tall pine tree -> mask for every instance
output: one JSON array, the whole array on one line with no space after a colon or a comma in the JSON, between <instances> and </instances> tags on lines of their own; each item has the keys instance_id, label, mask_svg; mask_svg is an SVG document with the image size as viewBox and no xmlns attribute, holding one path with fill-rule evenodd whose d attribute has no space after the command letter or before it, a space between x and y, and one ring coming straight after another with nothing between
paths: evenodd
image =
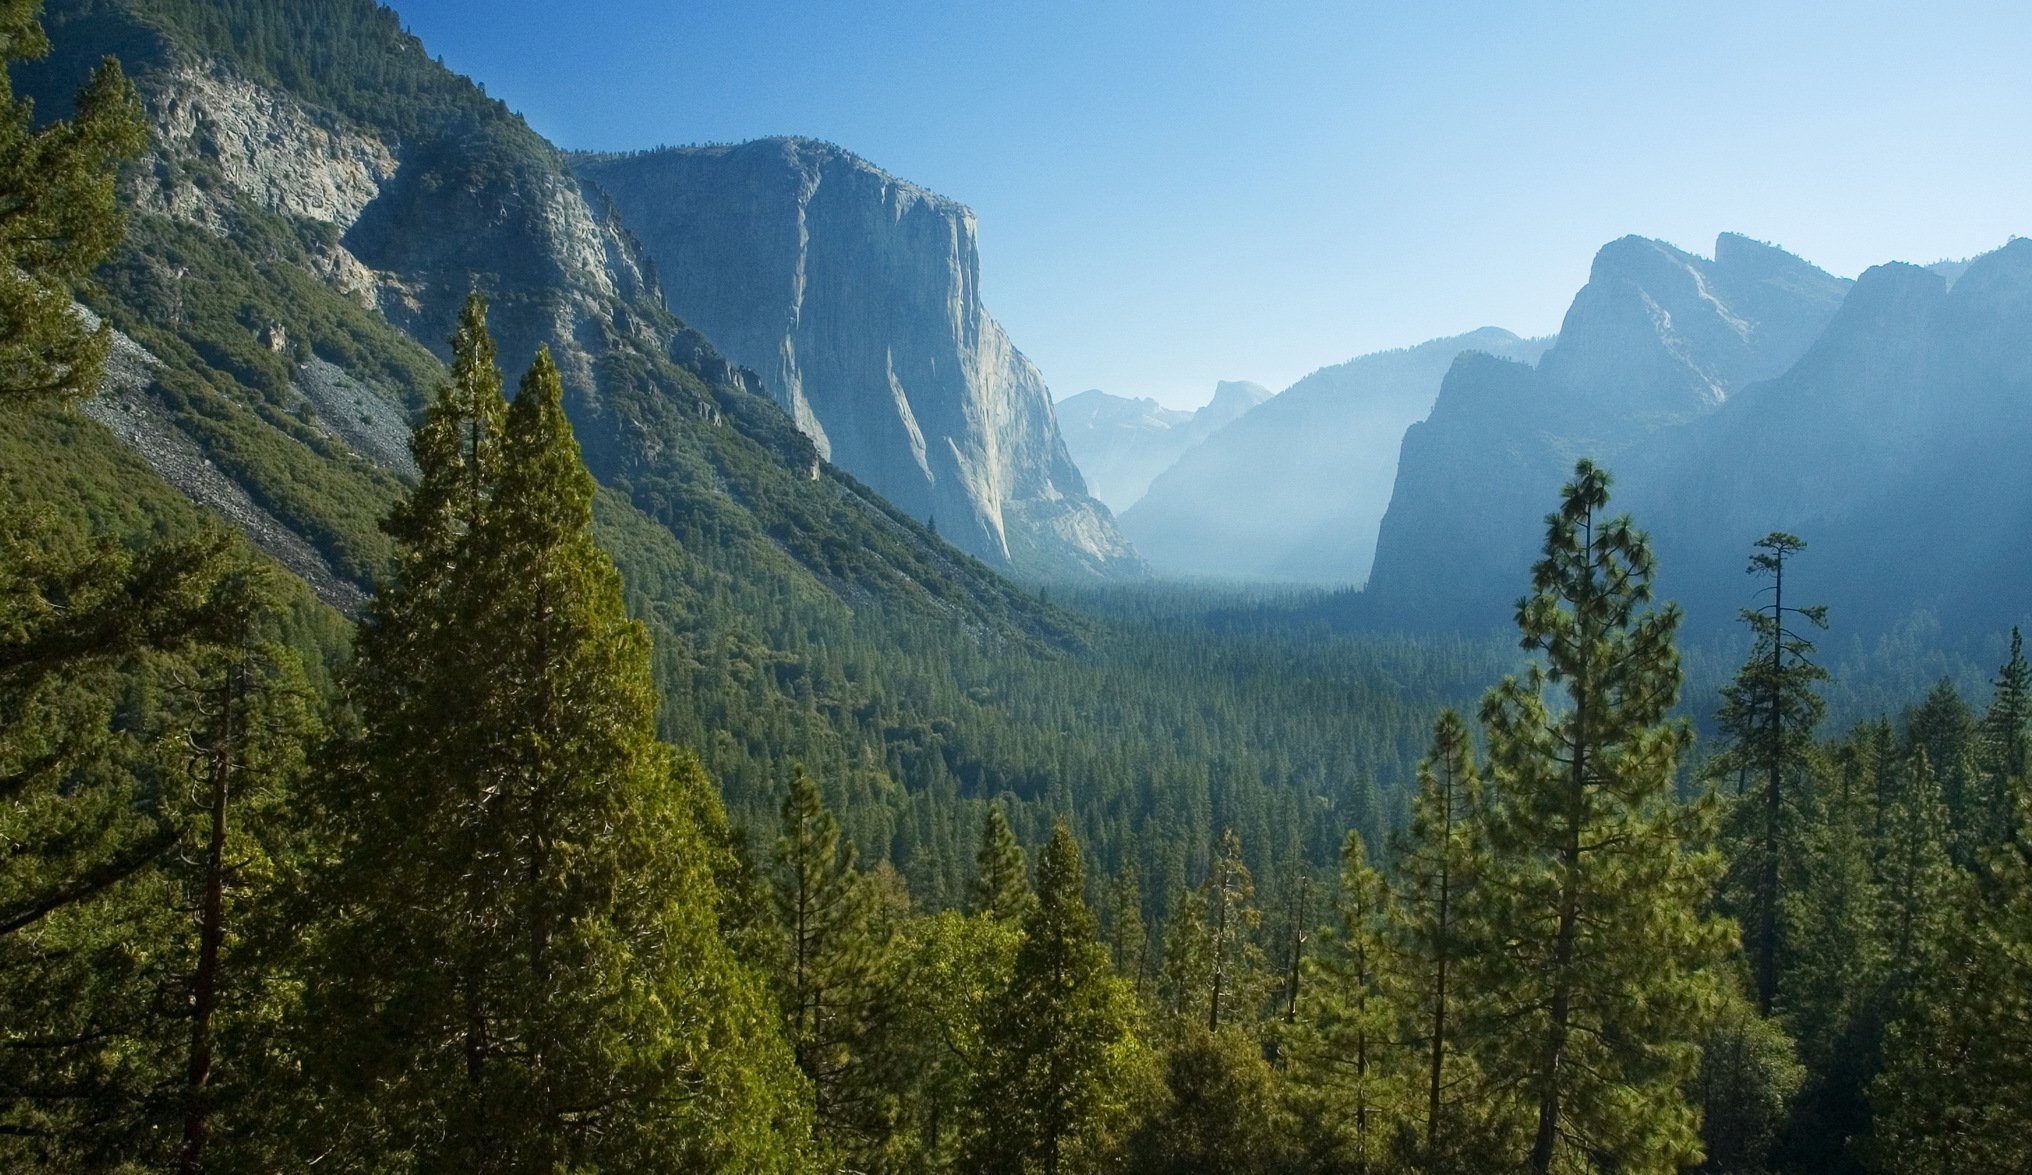
<instances>
[{"instance_id":1,"label":"tall pine tree","mask_svg":"<svg viewBox=\"0 0 2032 1175\"><path fill-rule=\"evenodd\" d=\"M803 1092L753 976L735 961L719 936L715 846L699 825L718 802L697 763L656 742L646 631L624 613L618 574L591 538L593 488L563 412L561 380L541 351L496 433L498 394L476 305L461 325L453 374L415 446L424 477L390 525L406 557L364 631L355 688L363 730L338 759L352 779L333 814L341 848L330 886L339 901L312 997L335 1046L331 1073L349 1115L329 1122L323 1144L364 1164L408 1154L427 1167L485 1171L627 1169L773 1170L797 1165Z\"/></svg>"},{"instance_id":2,"label":"tall pine tree","mask_svg":"<svg viewBox=\"0 0 2032 1175\"><path fill-rule=\"evenodd\" d=\"M986 1126L967 1155L966 1169L976 1172L1049 1175L1098 1169L1111 1133L1125 1111L1123 1071L1130 1040L1128 991L1111 972L1107 949L1099 942L1096 921L1084 902L1084 869L1079 845L1061 822L1039 856L1035 904L1027 915L1009 990L986 1033L987 1055L977 1089L978 1113Z\"/></svg>"},{"instance_id":3,"label":"tall pine tree","mask_svg":"<svg viewBox=\"0 0 2032 1175\"><path fill-rule=\"evenodd\" d=\"M1679 687L1676 607L1645 611L1654 566L1647 540L1626 517L1608 516L1608 473L1583 459L1548 520L1544 556L1533 568L1532 593L1517 605L1523 646L1546 657L1490 692L1481 709L1490 747L1489 849L1475 915L1488 937L1471 953L1473 973L1462 978L1492 999L1485 1044L1490 1068L1511 1078L1531 1142L1523 1163L1537 1175L1588 1166L1610 1166L1629 1174L1676 1171L1698 1157L1697 1119L1685 1096L1714 987L1709 972L1727 932L1702 915L1715 879L1710 806L1676 804L1672 791L1678 757L1691 737L1684 724L1666 719Z\"/></svg>"}]
</instances>

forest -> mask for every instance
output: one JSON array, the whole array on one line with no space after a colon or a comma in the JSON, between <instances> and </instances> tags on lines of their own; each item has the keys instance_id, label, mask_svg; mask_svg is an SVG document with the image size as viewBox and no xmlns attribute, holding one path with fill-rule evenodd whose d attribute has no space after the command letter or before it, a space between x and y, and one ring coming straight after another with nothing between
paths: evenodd
<instances>
[{"instance_id":1,"label":"forest","mask_svg":"<svg viewBox=\"0 0 2032 1175\"><path fill-rule=\"evenodd\" d=\"M1734 664L1712 697L1688 693L1678 609L1654 598L1647 536L1613 508L1610 473L1582 459L1550 511L1506 648L1471 639L1338 634L1286 603L1180 590L1006 592L957 624L867 599L857 611L775 590L681 498L613 494L589 472L551 354L497 356L484 298L467 301L446 364L346 319L426 399L411 444L417 474L289 475L336 565L376 585L354 617L329 608L271 560L184 504L122 495L134 471L77 407L102 384L112 335L71 308L80 290L135 280L114 175L146 137L133 87L108 63L57 122L0 93L0 799L0 1157L9 1169L67 1171L1579 1172L2024 1173L2032 1164L2032 673L2015 632L1980 697L1943 680L1870 714L1886 684L1836 681L1816 645L1840 620L1785 585L1808 540L1776 531L1754 546ZM219 427L219 451L282 462L232 387L188 387ZM0 0L0 59L47 51L31 0Z\"/></svg>"}]
</instances>

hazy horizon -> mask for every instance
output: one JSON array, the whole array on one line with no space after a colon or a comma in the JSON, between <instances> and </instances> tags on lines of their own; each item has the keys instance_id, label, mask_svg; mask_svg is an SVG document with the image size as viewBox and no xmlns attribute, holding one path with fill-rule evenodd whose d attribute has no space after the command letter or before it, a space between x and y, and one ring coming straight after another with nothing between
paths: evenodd
<instances>
[{"instance_id":1,"label":"hazy horizon","mask_svg":"<svg viewBox=\"0 0 2032 1175\"><path fill-rule=\"evenodd\" d=\"M562 147L606 150L796 134L832 140L899 176L974 207L980 222L983 298L1061 398L1089 388L1194 408L1221 379L1250 380L1276 391L1322 365L1493 324L1526 336L1552 333L1600 244L1635 232L1706 256L1723 230L1773 242L1843 277L1892 259L1924 264L1982 253L2031 228L2032 158L2013 148L2032 119L2032 74L2019 66L2032 37L2032 9L2001 4L1800 6L1555 4L1526 13L1487 3L1418 11L1311 4L1238 12L1215 5L1038 6L981 11L941 5L694 5L676 13L646 0L588 0L565 22L535 0L397 0L394 7L431 52L481 82Z\"/></svg>"}]
</instances>

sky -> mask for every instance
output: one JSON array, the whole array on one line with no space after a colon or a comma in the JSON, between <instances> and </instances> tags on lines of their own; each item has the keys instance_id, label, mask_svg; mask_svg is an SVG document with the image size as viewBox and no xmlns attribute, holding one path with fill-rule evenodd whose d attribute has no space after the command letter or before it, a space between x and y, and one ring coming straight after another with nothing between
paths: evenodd
<instances>
[{"instance_id":1,"label":"sky","mask_svg":"<svg viewBox=\"0 0 2032 1175\"><path fill-rule=\"evenodd\" d=\"M1491 324L1529 335L1553 332L1600 245L1633 232L1707 255L1722 230L1775 242L1844 277L1886 260L1925 262L1979 254L2032 227L2032 3L1704 0L1340 2L722 0L392 0L424 45L567 149L621 149L798 134L834 141L894 174L972 206L979 218L982 298L1060 398L1091 387L1188 408L1206 401L1219 379L1250 379L1277 391L1321 365Z\"/></svg>"}]
</instances>

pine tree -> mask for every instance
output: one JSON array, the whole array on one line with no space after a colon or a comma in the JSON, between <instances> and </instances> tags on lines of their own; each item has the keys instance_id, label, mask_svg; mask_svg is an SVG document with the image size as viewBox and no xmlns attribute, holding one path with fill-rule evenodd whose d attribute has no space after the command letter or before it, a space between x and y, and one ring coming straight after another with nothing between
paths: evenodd
<instances>
[{"instance_id":1,"label":"pine tree","mask_svg":"<svg viewBox=\"0 0 2032 1175\"><path fill-rule=\"evenodd\" d=\"M2032 726L2032 666L2023 655L2021 633L2014 627L2011 634L2009 658L1995 678L1993 700L1980 723L1978 737L1984 787L1972 815L1978 841L1987 849L2009 843L2019 830L2013 801L2015 782L2028 775L2028 726Z\"/></svg>"},{"instance_id":2,"label":"pine tree","mask_svg":"<svg viewBox=\"0 0 2032 1175\"><path fill-rule=\"evenodd\" d=\"M838 1151L854 1151L876 1142L871 1077L865 1072L872 1028L879 1009L877 980L887 945L877 930L878 909L873 889L855 867L855 848L842 843L838 824L808 773L795 767L781 810L774 866L774 894L781 945L776 980L782 1013L797 1063L816 1091L817 1127L821 1140Z\"/></svg>"},{"instance_id":3,"label":"pine tree","mask_svg":"<svg viewBox=\"0 0 2032 1175\"><path fill-rule=\"evenodd\" d=\"M2032 1169L2032 846L2016 839L1993 851L1976 883L1966 886L1946 927L1938 962L1926 972L1886 1043L1886 1066L1869 1093L1878 1118L1874 1149L1880 1169L1904 1175L2004 1175ZM2032 789L2020 775L2013 793L2023 827L2032 827Z\"/></svg>"},{"instance_id":4,"label":"pine tree","mask_svg":"<svg viewBox=\"0 0 2032 1175\"><path fill-rule=\"evenodd\" d=\"M1784 916L1789 950L1776 1014L1795 1040L1807 1074L1778 1143L1781 1167L1823 1171L1843 1160L1846 1138L1866 1127L1866 1114L1859 1095L1875 1066L1876 1038L1881 1026L1876 995L1888 964L1879 921L1873 830L1878 822L1878 753L1891 754L1889 728L1874 722L1852 731L1837 753L1841 763L1837 786L1822 791L1801 831L1802 866L1797 884L1787 896Z\"/></svg>"},{"instance_id":5,"label":"pine tree","mask_svg":"<svg viewBox=\"0 0 2032 1175\"><path fill-rule=\"evenodd\" d=\"M986 1034L987 1056L977 1091L978 1114L986 1126L970 1152L964 1169L986 1173L1065 1172L1097 1170L1108 1135L1124 1111L1123 1069L1130 1037L1128 992L1111 973L1106 950L1098 941L1096 922L1083 900L1084 873L1079 846L1061 821L1039 856L1035 904L1027 915L1009 989Z\"/></svg>"},{"instance_id":6,"label":"pine tree","mask_svg":"<svg viewBox=\"0 0 2032 1175\"><path fill-rule=\"evenodd\" d=\"M1146 994L1150 977L1150 942L1143 912L1143 898L1140 874L1133 860L1125 858L1108 891L1110 938L1116 973L1130 983L1140 998Z\"/></svg>"},{"instance_id":7,"label":"pine tree","mask_svg":"<svg viewBox=\"0 0 2032 1175\"><path fill-rule=\"evenodd\" d=\"M713 846L699 818L718 803L697 763L656 742L645 630L625 615L617 573L591 537L593 487L563 413L560 377L541 351L498 432L498 468L472 464L472 454L497 441L483 422L494 412L483 330L469 307L453 375L433 411L442 428L419 439L420 490L390 522L406 557L363 634L355 690L364 730L337 758L352 782L332 813L341 848L329 886L340 903L310 999L334 1047L328 1076L349 1116L329 1120L323 1144L366 1164L376 1155L413 1152L425 1166L483 1171L563 1168L777 1170L797 1163L801 1087L755 983L720 941ZM433 443L447 433L470 442L456 448Z\"/></svg>"},{"instance_id":8,"label":"pine tree","mask_svg":"<svg viewBox=\"0 0 2032 1175\"><path fill-rule=\"evenodd\" d=\"M1300 1093L1301 1111L1326 1152L1318 1157L1332 1169L1360 1175L1389 1171L1416 1123L1410 1077L1417 1065L1402 1049L1403 994L1391 944L1393 899L1381 873L1369 864L1359 831L1350 830L1344 844L1338 929L1317 954L1300 1015L1300 1027L1291 1046L1293 1080Z\"/></svg>"},{"instance_id":9,"label":"pine tree","mask_svg":"<svg viewBox=\"0 0 2032 1175\"><path fill-rule=\"evenodd\" d=\"M32 103L14 96L6 66L46 55L51 47L37 20L41 0L0 0L0 402L87 395L98 391L111 338L110 328L74 314L72 285L82 281L124 238L125 220L116 202L115 173L119 160L137 154L146 144L147 128L136 92L109 57L77 96L72 116L36 129Z\"/></svg>"},{"instance_id":10,"label":"pine tree","mask_svg":"<svg viewBox=\"0 0 2032 1175\"><path fill-rule=\"evenodd\" d=\"M1224 1023L1253 1024L1265 989L1263 955L1252 937L1261 919L1254 903L1254 883L1243 860L1240 837L1231 829L1225 831L1200 900L1206 956L1206 1029L1216 1034Z\"/></svg>"},{"instance_id":11,"label":"pine tree","mask_svg":"<svg viewBox=\"0 0 2032 1175\"><path fill-rule=\"evenodd\" d=\"M1709 805L1680 806L1672 797L1677 758L1691 737L1683 724L1665 719L1678 694L1677 609L1639 611L1649 599L1653 563L1647 540L1625 517L1607 518L1609 475L1584 459L1548 521L1544 558L1533 568L1533 593L1517 605L1524 646L1547 658L1492 690L1481 707L1490 749L1489 851L1473 918L1489 937L1469 954L1475 965L1462 979L1492 1000L1483 1049L1492 1077L1512 1082L1529 1118L1527 1168L1539 1175L1580 1165L1609 1165L1630 1174L1674 1171L1698 1158L1697 1120L1683 1090L1693 1071L1713 986L1710 971L1726 929L1702 916L1715 875Z\"/></svg>"},{"instance_id":12,"label":"pine tree","mask_svg":"<svg viewBox=\"0 0 2032 1175\"><path fill-rule=\"evenodd\" d=\"M985 914L998 919L1020 922L1031 900L1023 853L999 806L989 805L983 824L982 837L976 860L976 872L968 892L967 913Z\"/></svg>"},{"instance_id":13,"label":"pine tree","mask_svg":"<svg viewBox=\"0 0 2032 1175\"><path fill-rule=\"evenodd\" d=\"M1748 571L1770 578L1770 604L1741 612L1755 637L1752 655L1723 693L1724 703L1717 721L1726 744L1714 765L1719 774L1733 774L1738 780L1737 797L1724 823L1729 870L1724 880L1725 911L1739 920L1751 966L1759 1015L1768 1016L1777 997L1784 942L1782 910L1792 883L1792 863L1799 860L1798 830L1802 800L1820 764L1814 730L1825 710L1816 688L1829 674L1810 659L1814 644L1790 625L1794 619L1824 630L1827 611L1824 605L1787 606L1784 597L1786 561L1806 547L1804 540L1776 531L1758 541Z\"/></svg>"},{"instance_id":14,"label":"pine tree","mask_svg":"<svg viewBox=\"0 0 2032 1175\"><path fill-rule=\"evenodd\" d=\"M1476 826L1482 804L1481 783L1467 729L1459 714L1449 709L1436 721L1430 755L1420 764L1410 826L1400 839L1397 857L1402 944L1400 964L1409 1025L1408 1043L1423 1053L1420 1168L1429 1172L1471 1170L1487 1158L1479 1138L1486 1131L1477 1119L1476 1070L1462 1043L1471 995L1460 988L1458 968L1471 931L1462 926L1464 896L1476 883L1482 845Z\"/></svg>"}]
</instances>

